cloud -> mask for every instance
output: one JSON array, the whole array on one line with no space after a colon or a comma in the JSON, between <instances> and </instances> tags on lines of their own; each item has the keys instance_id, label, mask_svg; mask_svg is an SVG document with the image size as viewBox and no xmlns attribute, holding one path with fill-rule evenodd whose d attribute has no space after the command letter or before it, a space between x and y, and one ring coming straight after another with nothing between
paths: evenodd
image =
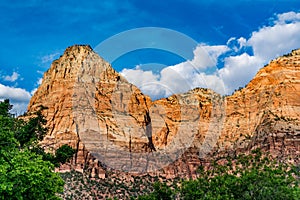
<instances>
[{"instance_id":1,"label":"cloud","mask_svg":"<svg viewBox=\"0 0 300 200\"><path fill-rule=\"evenodd\" d=\"M278 24L283 24L291 22L296 22L298 21L299 23L300 19L300 13L298 13L291 11L293 12L282 13L284 14L278 14L277 16L277 20L274 22Z\"/></svg>"},{"instance_id":2,"label":"cloud","mask_svg":"<svg viewBox=\"0 0 300 200\"><path fill-rule=\"evenodd\" d=\"M297 14L295 20L290 23L283 23L282 19L276 22L274 26L264 27L257 31L253 32L251 38L247 41L247 45L251 46L253 49L254 55L259 57L265 61L268 61L277 57L281 55L289 52L293 49L300 47L300 21L297 19L299 14ZM288 16L282 17L284 15L278 15L278 18L288 18L291 20L291 16L287 17Z\"/></svg>"},{"instance_id":3,"label":"cloud","mask_svg":"<svg viewBox=\"0 0 300 200\"><path fill-rule=\"evenodd\" d=\"M192 65L197 69L203 70L204 69L211 67L215 67L217 63L218 59L218 57L229 50L229 48L225 45L219 45L211 46L203 44L202 45L198 45L194 51L194 57L191 62Z\"/></svg>"},{"instance_id":4,"label":"cloud","mask_svg":"<svg viewBox=\"0 0 300 200\"><path fill-rule=\"evenodd\" d=\"M164 92L160 89L159 88L159 75L153 74L153 72L151 71L142 71L144 70L140 69L140 66L137 66L133 69L126 69L126 68L121 71L121 74L126 77L127 80L140 88L144 93L149 94L154 97L155 96L163 96L164 94Z\"/></svg>"},{"instance_id":5,"label":"cloud","mask_svg":"<svg viewBox=\"0 0 300 200\"><path fill-rule=\"evenodd\" d=\"M234 90L245 86L255 75L259 69L271 60L277 57L287 53L292 50L300 47L300 13L290 12L276 15L276 19L272 21L272 25L266 26L252 32L251 36L247 39L243 37L237 38L233 37L229 39L225 45L215 45L211 46L206 44L199 44L193 52L194 58L173 66L168 66L161 70L159 74L155 75L152 71L144 71L139 68L131 69L123 69L122 74L132 83L138 86L145 93L149 95L153 98L165 97L171 94L185 92L192 88L199 87L210 88L221 94L231 94ZM253 52L248 52L247 49L252 49ZM222 55L222 60L219 59Z\"/></svg>"},{"instance_id":6,"label":"cloud","mask_svg":"<svg viewBox=\"0 0 300 200\"><path fill-rule=\"evenodd\" d=\"M194 76L193 82L194 88L197 87L204 88L208 88L212 89L216 92L220 94L225 94L225 87L224 82L219 76L215 74L211 74L211 75L203 73L199 73Z\"/></svg>"},{"instance_id":7,"label":"cloud","mask_svg":"<svg viewBox=\"0 0 300 200\"><path fill-rule=\"evenodd\" d=\"M158 76L153 74L152 71L144 71L140 69L140 66L137 66L133 69L126 69L126 68L120 73L124 76L126 76L128 81L133 82L138 85L142 86L144 83L156 81L158 78Z\"/></svg>"},{"instance_id":8,"label":"cloud","mask_svg":"<svg viewBox=\"0 0 300 200\"><path fill-rule=\"evenodd\" d=\"M24 101L28 101L30 99L31 95L24 89L19 88L15 88L7 86L0 84L0 99L4 99L6 98L20 102Z\"/></svg>"},{"instance_id":9,"label":"cloud","mask_svg":"<svg viewBox=\"0 0 300 200\"><path fill-rule=\"evenodd\" d=\"M238 39L232 38L227 42L227 47L234 42L239 44L239 48L244 47L251 47L253 50L253 55L251 56L247 53L226 57L224 60L224 67L218 70L217 74L222 80L226 88L226 93L229 94L239 87L244 87L255 75L260 68L275 58L291 51L293 49L300 48L300 13L288 12L289 13L277 14L272 26L265 26L256 31L252 32L251 37L247 40L242 37Z\"/></svg>"},{"instance_id":10,"label":"cloud","mask_svg":"<svg viewBox=\"0 0 300 200\"><path fill-rule=\"evenodd\" d=\"M20 88L16 88L7 86L0 84L0 101L2 101L5 99L9 99L11 102L13 106L12 113L16 113L18 115L22 114L27 110L27 106L30 100L31 96L29 92L24 89Z\"/></svg>"},{"instance_id":11,"label":"cloud","mask_svg":"<svg viewBox=\"0 0 300 200\"><path fill-rule=\"evenodd\" d=\"M5 99L9 99L12 105L13 105L13 110L12 108L11 113L18 115L20 115L27 111L27 107L29 102L31 98L34 94L37 89L38 88L35 88L30 92L22 88L13 87L4 85L0 83L0 101L2 101ZM43 79L44 78L39 78L36 83L35 85L38 86L40 85ZM13 79L17 76L19 77L19 75L15 75L14 74L9 78Z\"/></svg>"},{"instance_id":12,"label":"cloud","mask_svg":"<svg viewBox=\"0 0 300 200\"><path fill-rule=\"evenodd\" d=\"M55 53L43 56L42 58L41 56L41 60L42 64L45 64L51 62L58 56L62 53L58 52L55 52Z\"/></svg>"},{"instance_id":13,"label":"cloud","mask_svg":"<svg viewBox=\"0 0 300 200\"><path fill-rule=\"evenodd\" d=\"M223 82L225 86L225 93L228 94L232 93L234 90L240 87L244 87L255 75L256 73L263 64L264 63L260 58L255 56L251 56L246 53L236 56L230 56L226 58L225 57L224 67L219 70L218 71L218 76Z\"/></svg>"},{"instance_id":14,"label":"cloud","mask_svg":"<svg viewBox=\"0 0 300 200\"><path fill-rule=\"evenodd\" d=\"M3 77L3 78L5 81L14 82L20 77L20 76L21 75L16 72L12 72L14 73L10 76L8 75Z\"/></svg>"},{"instance_id":15,"label":"cloud","mask_svg":"<svg viewBox=\"0 0 300 200\"><path fill-rule=\"evenodd\" d=\"M226 42L227 48L228 48L235 51L236 52L240 51L242 48L247 46L247 41L244 37L240 37L239 39L234 38L236 37L231 37L227 42L227 44Z\"/></svg>"},{"instance_id":16,"label":"cloud","mask_svg":"<svg viewBox=\"0 0 300 200\"><path fill-rule=\"evenodd\" d=\"M164 96L168 96L175 93L180 93L185 92L196 87L203 87L207 88L213 85L220 93L222 86L218 88L212 80L214 78L210 75L207 75L202 72L207 71L215 71L210 68L216 68L219 56L229 50L228 46L223 45L209 46L204 44L200 44L193 50L194 55L193 59L178 64L173 66L169 66L161 70L159 74L155 74L151 71L144 71L137 66L136 68L132 69L126 69L126 68L121 71L121 74L126 77L128 81L139 87L144 93L149 94L152 98L156 99Z\"/></svg>"},{"instance_id":17,"label":"cloud","mask_svg":"<svg viewBox=\"0 0 300 200\"><path fill-rule=\"evenodd\" d=\"M273 59L289 52L292 50L300 47L300 13L288 12L289 13L278 14L272 26L265 26L256 31L252 32L251 37L247 40L242 37L238 39L234 38L230 38L227 43L227 46L236 50L247 46L253 48L253 55L251 56L247 53L237 54L239 55L229 56L224 59L224 64L223 68L219 69L216 75L221 78L224 83L226 90L226 94L229 94L240 87L244 87L255 75L260 68L265 64L269 62ZM235 46L231 45L235 42Z\"/></svg>"}]
</instances>

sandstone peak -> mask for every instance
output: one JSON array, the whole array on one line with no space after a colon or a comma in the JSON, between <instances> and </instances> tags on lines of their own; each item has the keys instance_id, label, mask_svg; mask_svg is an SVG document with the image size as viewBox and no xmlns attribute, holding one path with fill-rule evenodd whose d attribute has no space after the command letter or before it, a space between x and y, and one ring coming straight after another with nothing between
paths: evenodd
<instances>
[{"instance_id":1,"label":"sandstone peak","mask_svg":"<svg viewBox=\"0 0 300 200\"><path fill-rule=\"evenodd\" d=\"M110 64L108 63L101 57L96 53L93 50L90 45L75 45L68 47L60 57L60 58L54 61L53 62L51 66L50 71L54 69L55 67L55 73L60 74L61 74L61 70L64 71L63 74L72 74L72 71L73 72L77 73L79 69L80 70L87 67L90 68L94 68L98 70L106 70L106 68L111 68ZM97 65L97 67L93 66L91 66L92 63L96 65Z\"/></svg>"},{"instance_id":2,"label":"sandstone peak","mask_svg":"<svg viewBox=\"0 0 300 200\"><path fill-rule=\"evenodd\" d=\"M95 53L91 47L90 45L74 45L67 48L66 49L63 54L63 55L57 60L53 62L56 62L63 58L63 59L67 59L72 61L74 59L82 59L86 58L87 55L91 54L95 54Z\"/></svg>"},{"instance_id":3,"label":"sandstone peak","mask_svg":"<svg viewBox=\"0 0 300 200\"><path fill-rule=\"evenodd\" d=\"M65 53L68 52L73 52L77 51L79 52L83 50L92 51L93 51L92 47L89 45L72 45L74 46L70 46L66 48Z\"/></svg>"}]
</instances>

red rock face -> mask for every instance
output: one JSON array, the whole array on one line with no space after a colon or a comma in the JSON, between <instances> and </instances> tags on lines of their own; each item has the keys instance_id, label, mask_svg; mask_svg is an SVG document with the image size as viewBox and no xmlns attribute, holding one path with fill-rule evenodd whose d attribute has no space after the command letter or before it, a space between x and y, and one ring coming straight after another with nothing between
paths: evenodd
<instances>
[{"instance_id":1,"label":"red rock face","mask_svg":"<svg viewBox=\"0 0 300 200\"><path fill-rule=\"evenodd\" d=\"M259 134L259 130L264 129L265 134L271 136L279 123L284 124L288 127L294 127L294 130L290 130L290 134L295 134L295 141L299 140L299 130L297 131L295 127L299 127L300 101L300 50L294 51L288 56L284 57L280 57L274 60L268 65L261 69L250 83L245 88L226 98L227 102L226 111L227 114L226 121L222 136L220 138L224 148L235 148L233 145L234 143L238 148L242 148L248 145L248 140L253 145L253 139ZM299 156L299 143L293 146L298 149L297 153ZM271 126L267 125L270 123L274 125ZM288 144L286 148L290 148Z\"/></svg>"},{"instance_id":2,"label":"red rock face","mask_svg":"<svg viewBox=\"0 0 300 200\"><path fill-rule=\"evenodd\" d=\"M193 177L200 161L209 157L215 152L236 151L245 151L260 147L274 155L283 158L290 158L295 162L299 163L300 139L300 129L299 125L300 107L300 50L294 51L288 56L280 57L261 69L251 82L243 89L236 92L231 96L223 97L210 90L197 88L183 94L174 95L153 102L135 86L129 83L88 46L75 45L66 49L65 53L57 60L53 62L50 68L44 75L42 83L32 98L28 107L29 114L35 111L42 105L47 108L42 111L48 122L49 131L42 144L50 150L54 150L64 144L68 144L77 149L77 153L72 161L72 166L79 169L86 165L90 167L90 171L95 175L103 176L103 168L109 168L137 173L151 172L156 173L161 173L168 177L183 176Z\"/></svg>"}]
</instances>

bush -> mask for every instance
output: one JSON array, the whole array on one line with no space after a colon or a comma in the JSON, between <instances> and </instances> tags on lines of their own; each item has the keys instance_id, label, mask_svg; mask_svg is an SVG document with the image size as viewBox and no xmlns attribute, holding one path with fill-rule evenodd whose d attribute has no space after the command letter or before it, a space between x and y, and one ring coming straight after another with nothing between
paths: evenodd
<instances>
[{"instance_id":1,"label":"bush","mask_svg":"<svg viewBox=\"0 0 300 200\"><path fill-rule=\"evenodd\" d=\"M76 151L71 147L67 145L62 145L61 147L57 149L55 154L56 158L56 160L57 162L62 164L68 161L69 161L70 157L71 159L73 155Z\"/></svg>"}]
</instances>

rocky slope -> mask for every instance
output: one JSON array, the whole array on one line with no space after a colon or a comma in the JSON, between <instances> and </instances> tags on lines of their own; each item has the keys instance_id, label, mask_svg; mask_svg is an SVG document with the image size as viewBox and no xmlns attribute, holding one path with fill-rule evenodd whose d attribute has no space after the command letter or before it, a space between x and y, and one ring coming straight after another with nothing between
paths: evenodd
<instances>
[{"instance_id":1,"label":"rocky slope","mask_svg":"<svg viewBox=\"0 0 300 200\"><path fill-rule=\"evenodd\" d=\"M226 112L227 113L220 142L222 142L221 146L225 148L245 148L250 149L257 146L262 147L268 146L268 150L275 156L287 157L288 156L295 158L299 164L300 145L299 141L300 137L299 121L300 109L300 50L296 50L288 55L278 58L272 61L266 66L260 70L254 78L245 88L226 98L227 101ZM279 145L283 147L282 151L275 151ZM257 139L264 136L264 140Z\"/></svg>"},{"instance_id":2,"label":"rocky slope","mask_svg":"<svg viewBox=\"0 0 300 200\"><path fill-rule=\"evenodd\" d=\"M186 93L175 95L152 102L150 98L142 93L138 88L128 82L88 46L75 45L66 49L65 53L57 60L53 62L50 68L44 75L42 83L32 98L28 107L28 112L32 113L44 106L43 113L48 121L49 132L43 142L44 146L51 150L55 149L64 144L69 144L78 150L72 161L72 168L83 169L85 165L93 176L105 177L105 169L114 169L134 173L158 173L170 178L178 176L185 176L194 177L197 166L206 159L217 153L232 151L245 151L260 147L270 152L275 156L285 159L289 158L299 164L300 146L300 128L299 124L300 108L300 50L294 51L290 54L274 60L268 65L261 69L250 83L244 88L227 97L223 97L210 90L197 88Z\"/></svg>"}]
</instances>

